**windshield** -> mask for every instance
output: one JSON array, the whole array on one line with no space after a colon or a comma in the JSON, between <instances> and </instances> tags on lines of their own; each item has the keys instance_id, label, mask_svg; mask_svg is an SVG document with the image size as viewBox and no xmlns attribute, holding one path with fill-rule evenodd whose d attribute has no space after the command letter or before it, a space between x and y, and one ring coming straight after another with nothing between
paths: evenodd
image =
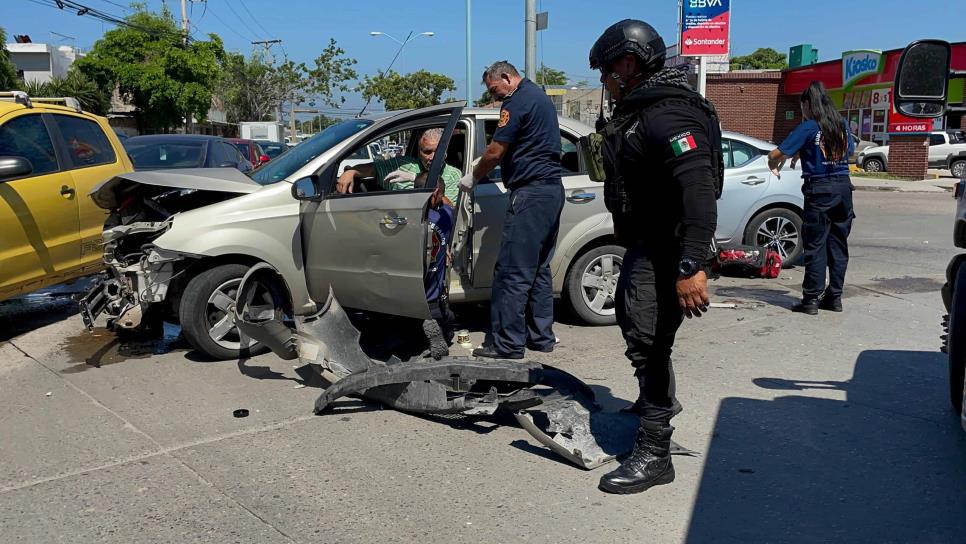
<instances>
[{"instance_id":1,"label":"windshield","mask_svg":"<svg viewBox=\"0 0 966 544\"><path fill-rule=\"evenodd\" d=\"M251 177L257 182L263 185L271 184L286 178L321 154L372 124L372 120L354 119L331 126L295 147L251 173Z\"/></svg>"},{"instance_id":2,"label":"windshield","mask_svg":"<svg viewBox=\"0 0 966 544\"><path fill-rule=\"evenodd\" d=\"M177 168L190 168L203 166L204 152L204 142L138 142L129 140L125 141L125 148L134 165L135 170Z\"/></svg>"}]
</instances>

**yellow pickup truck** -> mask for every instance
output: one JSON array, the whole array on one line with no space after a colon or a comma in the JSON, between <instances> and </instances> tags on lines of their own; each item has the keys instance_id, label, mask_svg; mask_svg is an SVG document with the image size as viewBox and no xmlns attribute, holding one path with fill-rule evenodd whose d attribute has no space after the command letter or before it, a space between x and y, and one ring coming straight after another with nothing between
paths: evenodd
<instances>
[{"instance_id":1,"label":"yellow pickup truck","mask_svg":"<svg viewBox=\"0 0 966 544\"><path fill-rule=\"evenodd\" d=\"M71 98L54 99L32 98L21 92L0 92L0 300L73 279L103 269L101 235L107 212L94 204L87 195L96 184L118 174L132 171L133 167L124 149L105 118L82 111L77 101Z\"/></svg>"}]
</instances>

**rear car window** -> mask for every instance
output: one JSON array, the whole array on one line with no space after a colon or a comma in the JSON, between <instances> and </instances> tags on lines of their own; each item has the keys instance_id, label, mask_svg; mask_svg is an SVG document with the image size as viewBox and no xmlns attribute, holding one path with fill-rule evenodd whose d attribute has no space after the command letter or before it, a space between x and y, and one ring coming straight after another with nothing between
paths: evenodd
<instances>
[{"instance_id":1,"label":"rear car window","mask_svg":"<svg viewBox=\"0 0 966 544\"><path fill-rule=\"evenodd\" d=\"M95 122L82 118L63 115L52 115L53 119L59 130L68 150L68 159L71 168L81 168L103 164L115 163L116 159L113 147L101 127Z\"/></svg>"},{"instance_id":2,"label":"rear car window","mask_svg":"<svg viewBox=\"0 0 966 544\"><path fill-rule=\"evenodd\" d=\"M231 142L231 146L232 145L247 159L249 155L249 147L247 143L241 142Z\"/></svg>"},{"instance_id":3,"label":"rear car window","mask_svg":"<svg viewBox=\"0 0 966 544\"><path fill-rule=\"evenodd\" d=\"M53 145L45 125L40 115L24 115L12 119L0 126L0 156L18 156L28 159L33 167L31 175L39 175L58 171L58 165Z\"/></svg>"},{"instance_id":4,"label":"rear car window","mask_svg":"<svg viewBox=\"0 0 966 544\"><path fill-rule=\"evenodd\" d=\"M203 142L130 142L125 146L136 169L196 168L202 166L204 155Z\"/></svg>"}]
</instances>

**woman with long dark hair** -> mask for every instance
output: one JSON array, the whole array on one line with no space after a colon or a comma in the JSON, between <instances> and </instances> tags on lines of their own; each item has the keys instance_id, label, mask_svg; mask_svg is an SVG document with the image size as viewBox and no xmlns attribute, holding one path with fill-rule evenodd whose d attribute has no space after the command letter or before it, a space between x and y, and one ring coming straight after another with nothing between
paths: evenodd
<instances>
[{"instance_id":1,"label":"woman with long dark hair","mask_svg":"<svg viewBox=\"0 0 966 544\"><path fill-rule=\"evenodd\" d=\"M803 237L805 268L802 301L791 308L796 312L817 315L819 309L842 312L841 298L849 255L847 241L854 217L852 195L853 187L849 175L848 159L854 148L845 120L838 111L821 82L812 82L801 95L800 101L804 121L775 149L768 154L769 166L777 177L787 158L801 161L803 182L802 189L805 202ZM828 283L826 287L826 268L828 272Z\"/></svg>"}]
</instances>

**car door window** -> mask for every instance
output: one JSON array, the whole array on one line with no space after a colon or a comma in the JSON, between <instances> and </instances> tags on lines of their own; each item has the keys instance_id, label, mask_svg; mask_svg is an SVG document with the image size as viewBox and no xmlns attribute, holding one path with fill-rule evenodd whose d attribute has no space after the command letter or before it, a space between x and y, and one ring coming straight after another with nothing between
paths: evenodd
<instances>
[{"instance_id":1,"label":"car door window","mask_svg":"<svg viewBox=\"0 0 966 544\"><path fill-rule=\"evenodd\" d=\"M723 139L721 144L725 167L727 169L733 168L734 165L732 160L731 149L731 141L727 139Z\"/></svg>"},{"instance_id":2,"label":"car door window","mask_svg":"<svg viewBox=\"0 0 966 544\"><path fill-rule=\"evenodd\" d=\"M237 150L224 142L214 141L210 151L213 153L213 165L219 167L228 163L237 163Z\"/></svg>"},{"instance_id":3,"label":"car door window","mask_svg":"<svg viewBox=\"0 0 966 544\"><path fill-rule=\"evenodd\" d=\"M584 169L581 166L579 158L578 143L578 137L561 129L561 156L560 158L561 172L563 176L572 175L577 175L585 173Z\"/></svg>"},{"instance_id":4,"label":"car door window","mask_svg":"<svg viewBox=\"0 0 966 544\"><path fill-rule=\"evenodd\" d=\"M746 165L756 159L761 153L757 148L736 140L732 140L730 145L731 149L731 162L734 168L739 168Z\"/></svg>"},{"instance_id":5,"label":"car door window","mask_svg":"<svg viewBox=\"0 0 966 544\"><path fill-rule=\"evenodd\" d=\"M946 143L945 139L943 135L935 134L930 134L930 140L929 145L932 146L941 145Z\"/></svg>"},{"instance_id":6,"label":"car door window","mask_svg":"<svg viewBox=\"0 0 966 544\"><path fill-rule=\"evenodd\" d=\"M101 127L95 122L82 118L64 115L51 115L54 121L68 152L69 167L74 169L87 167L102 164L109 164L116 162L116 157L113 147Z\"/></svg>"},{"instance_id":7,"label":"car door window","mask_svg":"<svg viewBox=\"0 0 966 544\"><path fill-rule=\"evenodd\" d=\"M23 157L30 161L33 168L31 176L55 172L59 169L53 145L44 122L39 114L16 117L0 126L0 156L16 156Z\"/></svg>"}]
</instances>

